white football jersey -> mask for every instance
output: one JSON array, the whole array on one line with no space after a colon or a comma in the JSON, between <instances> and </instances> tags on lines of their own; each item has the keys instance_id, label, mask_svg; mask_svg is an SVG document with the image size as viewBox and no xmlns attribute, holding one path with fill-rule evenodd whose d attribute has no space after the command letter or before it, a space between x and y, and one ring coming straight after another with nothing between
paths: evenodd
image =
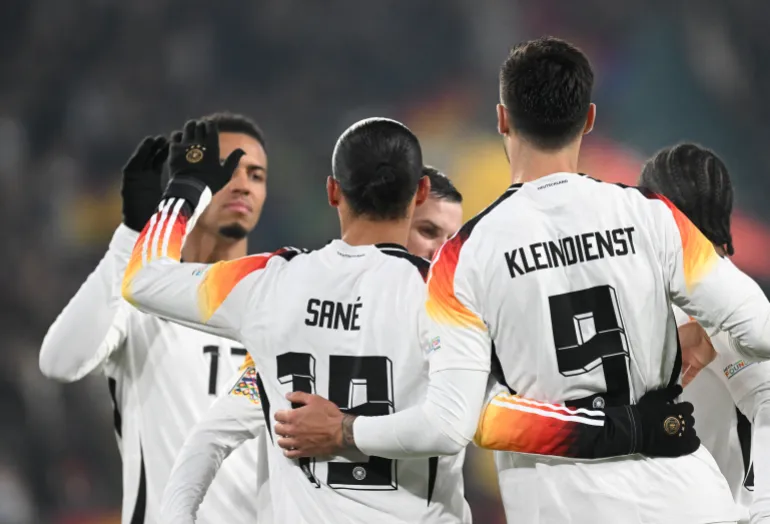
<instances>
[{"instance_id":1,"label":"white football jersey","mask_svg":"<svg viewBox=\"0 0 770 524\"><path fill-rule=\"evenodd\" d=\"M531 453L547 453L554 435L577 434L576 425L597 423L594 410L637 402L646 392L677 383L681 364L672 300L705 323L726 329L751 342L761 338L760 351L767 353L768 302L757 285L726 260L720 259L704 236L664 197L570 173L556 173L529 183L512 185L498 200L470 222L443 246L432 265L426 310L433 321L430 334L441 341L431 357L431 370L458 369L490 371L504 389L527 398L573 407L571 412L493 399L485 411L477 440L498 443L500 450L527 449ZM703 447L694 454L677 458L648 458L637 455L589 462L572 459L498 452L496 457L502 495L509 521L533 523L628 523L677 522L708 523L738 520L729 488L711 456ZM523 413L535 410L551 417L551 422L525 432L521 426ZM569 450L557 450L556 454L569 456Z\"/></svg>"},{"instance_id":2,"label":"white football jersey","mask_svg":"<svg viewBox=\"0 0 770 524\"><path fill-rule=\"evenodd\" d=\"M752 421L758 408L770 398L770 363L753 363L734 359L718 354L714 362L701 371L685 389L682 398L694 405L697 432L703 445L709 450L729 484L735 500L744 512L741 521L748 521L750 508L754 497L754 467L752 461ZM715 334L712 338L712 343L719 352L725 342L724 334ZM688 322L689 318L681 309L674 307L678 325Z\"/></svg>"},{"instance_id":3,"label":"white football jersey","mask_svg":"<svg viewBox=\"0 0 770 524\"><path fill-rule=\"evenodd\" d=\"M243 341L259 370L259 394L269 434L268 458L272 512L284 521L298 524L324 522L415 523L470 522L470 512L463 493L462 456L391 460L353 452L327 458L294 460L286 458L276 443L274 412L293 407L284 397L290 391L302 391L320 394L350 413L365 415L387 415L420 403L427 389L427 348L421 347L418 318L426 296L424 280L429 262L409 254L404 247L391 244L352 246L338 239L319 250L305 254L291 248L212 265L177 263L186 229L194 224L195 216L189 221L182 201L169 200L162 204L169 212L160 216L157 225L149 224L138 240L124 280L123 295L143 310ZM157 244L158 250L143 247Z\"/></svg>"},{"instance_id":4,"label":"white football jersey","mask_svg":"<svg viewBox=\"0 0 770 524\"><path fill-rule=\"evenodd\" d=\"M103 366L115 401L115 427L121 448L124 492L123 522L142 522L136 518L144 514L144 523L157 523L162 495L177 455L188 433L220 393L226 393L232 376L244 361L247 352L241 344L147 315L127 305L123 322L116 325L108 340L119 341ZM256 518L257 492L256 488L257 444L252 440L234 452L222 465L199 509L197 522L214 524L221 522L253 522Z\"/></svg>"},{"instance_id":5,"label":"white football jersey","mask_svg":"<svg viewBox=\"0 0 770 524\"><path fill-rule=\"evenodd\" d=\"M232 378L244 361L247 354L243 344L185 327L140 312L120 298L119 285L137 235L122 225L116 233L105 257L50 328L41 351L41 367L47 375L69 381L76 380L98 368L106 374L114 406L114 424L123 463L123 490L122 523L158 524L161 498L175 458L182 446L186 435L214 401L217 395L227 389ZM210 524L225 522L252 522L256 519L257 489L255 477L258 443L253 441L238 450L222 467L201 506L198 522Z\"/></svg>"}]
</instances>

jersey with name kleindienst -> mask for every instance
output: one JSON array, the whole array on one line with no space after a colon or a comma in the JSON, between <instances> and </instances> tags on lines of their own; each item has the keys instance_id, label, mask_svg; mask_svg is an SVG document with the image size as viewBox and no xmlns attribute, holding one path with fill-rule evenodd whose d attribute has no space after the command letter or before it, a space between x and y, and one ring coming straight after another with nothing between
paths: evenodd
<instances>
[{"instance_id":1,"label":"jersey with name kleindienst","mask_svg":"<svg viewBox=\"0 0 770 524\"><path fill-rule=\"evenodd\" d=\"M720 262L712 247L690 222L663 197L628 187L604 183L579 174L556 173L526 184L514 185L445 244L431 266L427 311L432 320L429 336L439 339L440 348L431 356L431 372L447 369L490 370L504 393L490 396L476 440L498 450L518 450L523 433L533 454L569 455L568 450L551 448L555 437L576 431L581 424L597 424L592 415L606 406L634 404L648 391L677 383L681 363L671 297L688 297L691 289ZM498 451L496 458L507 518L530 522L669 522L682 518L689 522L729 521L737 514L728 487L711 457L702 447L697 454L673 459L652 459L636 455L592 462ZM541 408L510 401L510 394L576 408L570 415L552 411L539 428L521 427L527 413Z\"/></svg>"}]
</instances>

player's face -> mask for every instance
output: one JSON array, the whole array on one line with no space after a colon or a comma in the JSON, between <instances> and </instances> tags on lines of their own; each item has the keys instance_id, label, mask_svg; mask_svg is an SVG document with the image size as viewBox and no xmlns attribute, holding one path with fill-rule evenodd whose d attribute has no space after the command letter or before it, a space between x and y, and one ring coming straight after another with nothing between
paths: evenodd
<instances>
[{"instance_id":1,"label":"player's face","mask_svg":"<svg viewBox=\"0 0 770 524\"><path fill-rule=\"evenodd\" d=\"M431 195L422 205L416 207L412 221L407 247L410 252L416 255L431 259L440 246L462 226L462 207L460 203L452 202Z\"/></svg>"},{"instance_id":2,"label":"player's face","mask_svg":"<svg viewBox=\"0 0 770 524\"><path fill-rule=\"evenodd\" d=\"M257 225L266 196L267 160L265 151L257 140L247 134L223 132L219 136L220 158L224 160L236 149L240 148L246 153L241 160L229 183L214 195L210 204L198 222L208 231L228 238L239 239L243 238Z\"/></svg>"}]
</instances>

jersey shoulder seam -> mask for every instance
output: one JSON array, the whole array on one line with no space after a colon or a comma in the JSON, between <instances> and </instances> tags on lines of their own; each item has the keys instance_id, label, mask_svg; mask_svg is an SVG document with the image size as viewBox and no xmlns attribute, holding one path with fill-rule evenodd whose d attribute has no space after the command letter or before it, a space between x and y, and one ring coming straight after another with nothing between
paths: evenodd
<instances>
[{"instance_id":1,"label":"jersey shoulder seam","mask_svg":"<svg viewBox=\"0 0 770 524\"><path fill-rule=\"evenodd\" d=\"M473 230L477 227L481 220L487 216L496 208L510 197L519 191L523 184L513 184L493 202L488 206L463 225L456 235L460 237L464 243L470 236Z\"/></svg>"},{"instance_id":2,"label":"jersey shoulder seam","mask_svg":"<svg viewBox=\"0 0 770 524\"><path fill-rule=\"evenodd\" d=\"M425 258L400 250L380 250L380 252L386 255L406 260L414 266L418 271L424 282L427 278L430 267L430 262Z\"/></svg>"}]
</instances>

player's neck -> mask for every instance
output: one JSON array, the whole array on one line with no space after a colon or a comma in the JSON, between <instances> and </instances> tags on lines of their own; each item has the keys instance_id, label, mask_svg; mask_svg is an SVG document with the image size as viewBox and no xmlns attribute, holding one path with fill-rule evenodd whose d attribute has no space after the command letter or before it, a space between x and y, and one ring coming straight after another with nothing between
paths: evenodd
<instances>
[{"instance_id":1,"label":"player's neck","mask_svg":"<svg viewBox=\"0 0 770 524\"><path fill-rule=\"evenodd\" d=\"M566 172L573 173L577 172L578 166L579 142L556 152L546 152L526 146L521 146L514 151L510 153L510 163L511 183L515 184L533 181L553 173Z\"/></svg>"},{"instance_id":2,"label":"player's neck","mask_svg":"<svg viewBox=\"0 0 770 524\"><path fill-rule=\"evenodd\" d=\"M410 228L410 220L406 219L395 221L373 221L359 218L342 225L341 239L348 244L353 246L366 245L370 245L382 243L393 243L405 246L407 242Z\"/></svg>"},{"instance_id":3,"label":"player's neck","mask_svg":"<svg viewBox=\"0 0 770 524\"><path fill-rule=\"evenodd\" d=\"M232 260L246 255L248 244L246 238L240 240L228 239L218 235L208 233L199 228L195 228L189 233L182 250L182 259L186 262L211 263L226 260Z\"/></svg>"}]
</instances>

